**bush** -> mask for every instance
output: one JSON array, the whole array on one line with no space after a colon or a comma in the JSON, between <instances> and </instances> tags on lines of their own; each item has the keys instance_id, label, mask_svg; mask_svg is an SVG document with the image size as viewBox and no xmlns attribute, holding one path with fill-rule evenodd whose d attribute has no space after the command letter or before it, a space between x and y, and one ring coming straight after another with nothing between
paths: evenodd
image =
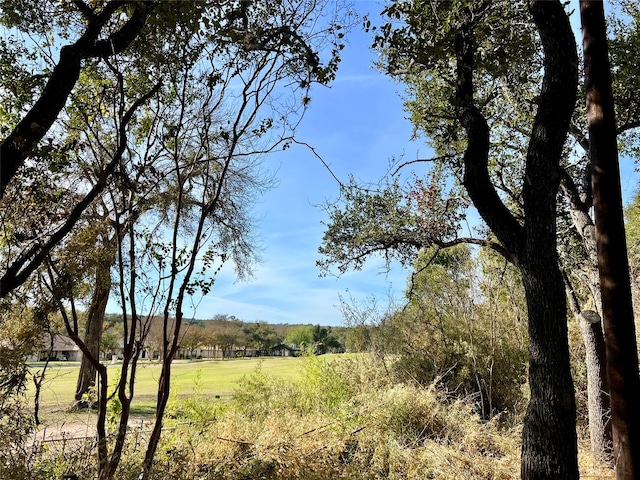
<instances>
[{"instance_id":1,"label":"bush","mask_svg":"<svg viewBox=\"0 0 640 480\"><path fill-rule=\"evenodd\" d=\"M203 394L203 386L202 369L199 369L193 382L192 390L192 394L184 399L179 398L180 386L176 381L171 390L170 400L169 400L166 413L166 418L175 420L179 422L187 422L202 428L216 421L219 416L221 416L228 407L218 398L211 398Z\"/></svg>"},{"instance_id":2,"label":"bush","mask_svg":"<svg viewBox=\"0 0 640 480\"><path fill-rule=\"evenodd\" d=\"M296 398L294 403L301 414L316 412L324 414L330 417L338 415L341 409L352 397L351 389L333 363L328 362L323 358L312 355L304 357L301 375L294 385Z\"/></svg>"},{"instance_id":3,"label":"bush","mask_svg":"<svg viewBox=\"0 0 640 480\"><path fill-rule=\"evenodd\" d=\"M454 479L517 478L519 470L518 435L515 430L503 430L494 422L482 422L469 403L449 397L434 384L427 387L412 385L390 385L383 370L365 357L342 360L305 359L299 380L287 385L273 379L260 368L244 378L228 409L204 429L196 429L195 425L177 425L175 431L164 436L163 445L154 468L154 478L189 478L229 480L263 479L268 480L324 480L328 478L347 478L355 480L400 479Z\"/></svg>"}]
</instances>

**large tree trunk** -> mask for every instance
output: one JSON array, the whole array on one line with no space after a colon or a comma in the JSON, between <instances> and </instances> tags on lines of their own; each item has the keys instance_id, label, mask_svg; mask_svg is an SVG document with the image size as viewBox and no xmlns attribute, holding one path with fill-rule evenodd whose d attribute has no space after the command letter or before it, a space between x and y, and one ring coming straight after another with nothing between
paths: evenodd
<instances>
[{"instance_id":1,"label":"large tree trunk","mask_svg":"<svg viewBox=\"0 0 640 480\"><path fill-rule=\"evenodd\" d=\"M562 278L552 251L541 251L530 256L522 267L529 319L529 340L530 344L529 375L531 397L524 422L521 472L523 479L561 479L578 478L576 447L577 443L575 427L575 399L570 369L566 312L566 303Z\"/></svg>"},{"instance_id":2,"label":"large tree trunk","mask_svg":"<svg viewBox=\"0 0 640 480\"><path fill-rule=\"evenodd\" d=\"M607 45L605 16L603 2L580 0L580 10L582 23L585 78L593 189L596 225L596 237L602 299L607 368L611 397L614 452L617 479L640 479L640 378L638 372L638 358L622 205L613 96Z\"/></svg>"},{"instance_id":3,"label":"large tree trunk","mask_svg":"<svg viewBox=\"0 0 640 480\"><path fill-rule=\"evenodd\" d=\"M530 0L530 9L544 48L545 72L527 153L523 189L524 225L516 219L497 194L488 171L490 138L487 122L473 99L474 42L472 17L460 27L456 40L457 69L458 73L457 98L460 118L467 135L468 142L464 157L464 185L479 213L511 255L523 276L529 316L530 366L529 376L531 397L524 425L521 471L523 479L578 479L575 398L569 360L565 291L556 246L556 200L560 178L560 163L577 92L577 55L575 41L564 7L558 1Z\"/></svg>"},{"instance_id":4,"label":"large tree trunk","mask_svg":"<svg viewBox=\"0 0 640 480\"><path fill-rule=\"evenodd\" d=\"M545 72L527 153L523 186L524 226L524 242L514 249L523 276L529 319L529 380L531 397L524 423L521 474L523 479L578 479L575 395L571 376L568 343L566 297L557 251L556 202L560 180L560 163L577 92L577 55L575 43L566 13L559 2L530 1L530 9L539 32L545 55L544 64Z\"/></svg>"}]
</instances>

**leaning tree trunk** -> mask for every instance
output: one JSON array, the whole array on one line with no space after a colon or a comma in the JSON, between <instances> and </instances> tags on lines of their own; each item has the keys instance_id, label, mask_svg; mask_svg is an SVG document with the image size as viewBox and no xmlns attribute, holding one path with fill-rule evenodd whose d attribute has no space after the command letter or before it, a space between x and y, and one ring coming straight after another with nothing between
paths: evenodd
<instances>
[{"instance_id":1,"label":"leaning tree trunk","mask_svg":"<svg viewBox=\"0 0 640 480\"><path fill-rule=\"evenodd\" d=\"M587 375L587 391L590 441L592 454L598 461L609 464L613 464L613 443L610 411L611 407L606 365L605 345L601 319L602 315L602 305L594 225L588 212L591 202L590 197L587 204L577 199L577 192L571 193L565 187L565 197L570 201L570 213L574 227L582 239L585 255L585 269L578 273L579 280L588 290L595 310L583 308L576 297L569 279L565 279L570 308L580 329L585 347L585 359Z\"/></svg>"},{"instance_id":2,"label":"leaning tree trunk","mask_svg":"<svg viewBox=\"0 0 640 480\"><path fill-rule=\"evenodd\" d=\"M87 316L84 342L95 360L100 358L100 345L102 334L106 308L111 290L112 283L110 273L112 263L108 261L102 261L96 266L95 285ZM87 393L91 387L95 386L96 374L97 373L96 366L87 355L83 355L76 388L75 397L75 408L84 408L91 407L90 402L86 402L82 399Z\"/></svg>"},{"instance_id":3,"label":"leaning tree trunk","mask_svg":"<svg viewBox=\"0 0 640 480\"><path fill-rule=\"evenodd\" d=\"M638 358L622 205L614 107L610 66L608 58L605 17L603 2L580 0L580 10L582 23L585 78L593 191L596 225L596 237L602 298L607 369L611 396L614 454L617 478L628 480L640 478L640 379L638 371Z\"/></svg>"}]
</instances>

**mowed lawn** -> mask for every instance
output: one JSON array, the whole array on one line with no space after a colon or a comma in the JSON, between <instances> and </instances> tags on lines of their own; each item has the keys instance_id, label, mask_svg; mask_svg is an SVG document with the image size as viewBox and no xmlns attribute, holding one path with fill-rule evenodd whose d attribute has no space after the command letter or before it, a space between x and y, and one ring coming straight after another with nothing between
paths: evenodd
<instances>
[{"instance_id":1,"label":"mowed lawn","mask_svg":"<svg viewBox=\"0 0 640 480\"><path fill-rule=\"evenodd\" d=\"M263 357L261 358L244 358L221 360L175 361L172 365L172 391L180 397L192 396L197 389L199 394L215 398L227 399L231 396L239 381L244 375L252 373L260 365L264 372L281 379L295 379L299 375L302 359L291 357ZM41 410L50 411L60 409L65 410L72 404L79 370L79 362L50 362L41 394ZM141 413L153 408L157 392L158 379L161 371L161 365L157 362L141 362L138 367L136 378L133 408ZM108 365L109 381L112 385L119 374L121 364ZM34 392L33 384L30 384L27 396L32 400ZM42 368L42 363L32 364L32 372Z\"/></svg>"}]
</instances>

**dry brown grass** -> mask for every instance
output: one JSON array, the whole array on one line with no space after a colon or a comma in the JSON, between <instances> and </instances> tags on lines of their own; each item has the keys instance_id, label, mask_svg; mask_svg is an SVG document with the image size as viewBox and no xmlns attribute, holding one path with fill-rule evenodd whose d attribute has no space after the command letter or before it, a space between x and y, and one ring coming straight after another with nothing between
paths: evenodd
<instances>
[{"instance_id":1,"label":"dry brown grass","mask_svg":"<svg viewBox=\"0 0 640 480\"><path fill-rule=\"evenodd\" d=\"M482 422L469 403L451 398L434 386L427 388L411 385L394 385L379 367L365 361L351 359L346 364L328 363L312 358L294 383L271 378L265 371L253 373L241 386L234 400L225 406L204 397L177 404L172 411L153 472L154 479L245 480L315 480L338 479L369 480L380 479L402 480L518 479L520 469L520 429L501 426L498 421ZM137 478L146 432L139 432L132 436L118 479L124 480ZM614 478L611 471L595 463L588 453L588 442L581 441L580 466L582 478L597 479Z\"/></svg>"},{"instance_id":2,"label":"dry brown grass","mask_svg":"<svg viewBox=\"0 0 640 480\"><path fill-rule=\"evenodd\" d=\"M173 462L174 466L184 463L192 467L191 478L186 472L158 470L158 478L170 474L175 478L312 480L340 478L359 479L502 479L517 478L519 470L518 435L516 431L500 429L496 423L480 421L468 404L460 401L452 402L436 389L405 385L387 385L379 378L350 385L352 395L328 412L304 411L304 405L312 405L320 399L310 399L302 403L294 397L302 391L312 396L314 382L323 379L303 378L306 388L280 389L263 385L264 379L253 385L260 390L253 393L257 403L273 407L270 412L258 412L244 405L234 404L212 424L193 433L165 437L174 458L177 453L189 458L189 462ZM367 378L366 372L354 372L355 365L350 364L349 371L363 380ZM323 382L324 390L315 392L320 396L332 396L329 386ZM315 368L311 371L322 378L324 373ZM244 401L251 396L245 389L242 396ZM343 390L345 385L336 385L336 389ZM159 460L158 465L171 463Z\"/></svg>"}]
</instances>

